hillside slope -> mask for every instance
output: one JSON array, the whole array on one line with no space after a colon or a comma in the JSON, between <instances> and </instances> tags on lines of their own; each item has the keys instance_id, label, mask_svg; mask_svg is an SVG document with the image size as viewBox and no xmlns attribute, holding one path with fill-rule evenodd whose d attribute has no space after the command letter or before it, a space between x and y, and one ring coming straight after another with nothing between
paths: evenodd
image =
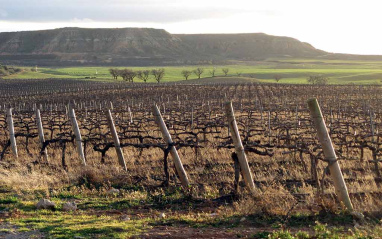
<instances>
[{"instance_id":1,"label":"hillside slope","mask_svg":"<svg viewBox=\"0 0 382 239\"><path fill-rule=\"evenodd\" d=\"M2 54L6 53L11 54L43 54L66 53L113 53L124 54L133 56L138 55L147 56L151 56L171 54L176 54L180 40L163 30L151 29L128 28L122 29L92 29L70 28L39 31L11 32L12 33L0 33L0 51Z\"/></svg>"},{"instance_id":2,"label":"hillside slope","mask_svg":"<svg viewBox=\"0 0 382 239\"><path fill-rule=\"evenodd\" d=\"M191 64L206 61L223 62L229 60L260 60L272 57L294 57L311 58L329 54L310 45L291 38L266 35L261 33L245 34L194 34L190 35L172 34L160 29L143 28L99 29L69 28L50 30L0 33L0 61L11 64L34 65L76 65L80 64L95 65L148 65Z\"/></svg>"},{"instance_id":3,"label":"hillside slope","mask_svg":"<svg viewBox=\"0 0 382 239\"><path fill-rule=\"evenodd\" d=\"M308 43L304 43L292 38L286 37L271 36L261 33L252 33L250 34L201 34L179 35L175 35L183 41L188 46L207 57L210 56L221 56L228 59L249 60L263 59L269 57L314 57L328 53L316 49Z\"/></svg>"}]
</instances>

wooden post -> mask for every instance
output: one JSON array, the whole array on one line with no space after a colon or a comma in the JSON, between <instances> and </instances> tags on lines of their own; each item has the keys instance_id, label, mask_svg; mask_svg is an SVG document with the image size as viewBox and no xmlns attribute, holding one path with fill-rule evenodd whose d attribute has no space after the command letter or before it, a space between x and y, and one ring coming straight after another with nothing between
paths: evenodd
<instances>
[{"instance_id":1,"label":"wooden post","mask_svg":"<svg viewBox=\"0 0 382 239\"><path fill-rule=\"evenodd\" d=\"M115 127L112 115L110 110L108 110L107 113L107 119L111 134L113 138L114 144L116 151L118 157L119 163L123 168L126 172L127 170L127 169L123 153L121 147L119 138Z\"/></svg>"},{"instance_id":2,"label":"wooden post","mask_svg":"<svg viewBox=\"0 0 382 239\"><path fill-rule=\"evenodd\" d=\"M67 107L65 104L65 114L69 119L69 104Z\"/></svg>"},{"instance_id":3,"label":"wooden post","mask_svg":"<svg viewBox=\"0 0 382 239\"><path fill-rule=\"evenodd\" d=\"M17 145L15 135L14 125L12 115L12 108L9 108L8 110L7 119L9 134L11 145L12 151L16 158L18 157Z\"/></svg>"},{"instance_id":4,"label":"wooden post","mask_svg":"<svg viewBox=\"0 0 382 239\"><path fill-rule=\"evenodd\" d=\"M195 129L194 128L194 111L192 106L191 111L191 130Z\"/></svg>"},{"instance_id":5,"label":"wooden post","mask_svg":"<svg viewBox=\"0 0 382 239\"><path fill-rule=\"evenodd\" d=\"M252 174L249 167L247 159L242 142L240 136L235 117L234 112L231 101L225 103L225 105L229 128L232 133L231 134L232 139L235 147L235 151L238 157L239 162L241 170L242 170L243 177L248 188L252 193L255 193L255 185L254 183Z\"/></svg>"},{"instance_id":6,"label":"wooden post","mask_svg":"<svg viewBox=\"0 0 382 239\"><path fill-rule=\"evenodd\" d=\"M86 165L86 161L82 144L82 139L78 124L76 118L75 112L74 109L69 106L69 117L72 125L72 129L75 135L75 139L77 147L77 151L79 156L82 161L83 165L87 166Z\"/></svg>"},{"instance_id":7,"label":"wooden post","mask_svg":"<svg viewBox=\"0 0 382 239\"><path fill-rule=\"evenodd\" d=\"M299 119L298 114L298 105L296 105L295 116L296 120L295 124L295 128L296 138L298 134L298 123Z\"/></svg>"},{"instance_id":8,"label":"wooden post","mask_svg":"<svg viewBox=\"0 0 382 239\"><path fill-rule=\"evenodd\" d=\"M318 138L322 146L323 151L325 158L329 163L330 174L334 183L335 190L338 197L340 201L342 201L349 211L353 211L353 206L349 197L348 190L343 177L340 167L338 163L336 154L330 137L328 133L322 113L318 103L317 99L313 98L308 100L308 106L310 111L311 119L313 120L315 127L317 131Z\"/></svg>"},{"instance_id":9,"label":"wooden post","mask_svg":"<svg viewBox=\"0 0 382 239\"><path fill-rule=\"evenodd\" d=\"M129 124L132 124L133 122L132 113L130 107L128 107L129 120Z\"/></svg>"},{"instance_id":10,"label":"wooden post","mask_svg":"<svg viewBox=\"0 0 382 239\"><path fill-rule=\"evenodd\" d=\"M370 126L372 141L373 144L374 142L374 124L373 117L373 113L371 109L369 109L370 121Z\"/></svg>"},{"instance_id":11,"label":"wooden post","mask_svg":"<svg viewBox=\"0 0 382 239\"><path fill-rule=\"evenodd\" d=\"M173 146L173 142L170 134L159 110L158 106L154 104L153 108L153 112L155 119L156 123L157 123L168 146L171 146L170 153L174 161L174 163L176 170L178 174L183 187L188 188L190 183L189 182L187 174L184 168L177 151L175 146Z\"/></svg>"},{"instance_id":12,"label":"wooden post","mask_svg":"<svg viewBox=\"0 0 382 239\"><path fill-rule=\"evenodd\" d=\"M270 145L271 141L271 132L272 134L271 129L271 114L269 110L268 113L268 140Z\"/></svg>"},{"instance_id":13,"label":"wooden post","mask_svg":"<svg viewBox=\"0 0 382 239\"><path fill-rule=\"evenodd\" d=\"M43 129L42 122L40 114L40 110L38 109L36 109L36 122L38 130L38 133L40 145L42 148L45 142L44 134ZM48 157L47 148L45 148L43 153L44 153L45 160L48 162Z\"/></svg>"}]
</instances>

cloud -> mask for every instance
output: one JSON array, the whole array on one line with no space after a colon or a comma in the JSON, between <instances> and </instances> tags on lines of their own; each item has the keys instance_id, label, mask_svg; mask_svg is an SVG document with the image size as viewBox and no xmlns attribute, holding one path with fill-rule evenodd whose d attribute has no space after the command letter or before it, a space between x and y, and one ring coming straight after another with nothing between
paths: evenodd
<instances>
[{"instance_id":1,"label":"cloud","mask_svg":"<svg viewBox=\"0 0 382 239\"><path fill-rule=\"evenodd\" d=\"M8 15L7 11L6 11L2 9L0 9L0 18L4 18L8 16Z\"/></svg>"},{"instance_id":2,"label":"cloud","mask_svg":"<svg viewBox=\"0 0 382 239\"><path fill-rule=\"evenodd\" d=\"M199 0L194 1L192 4L188 1L182 0L175 1L175 0L160 1L148 0L126 0L128 1L116 0L105 1L97 0L82 0L84 1L68 0L64 1L60 0L31 0L27 1L15 0L0 0L3 6L5 14L0 14L0 19L9 21L50 22L59 22L70 21L73 19L92 19L93 21L114 22L153 22L164 23L179 22L193 20L217 18L223 18L248 11L245 9L236 9L226 4L207 4Z\"/></svg>"},{"instance_id":3,"label":"cloud","mask_svg":"<svg viewBox=\"0 0 382 239\"><path fill-rule=\"evenodd\" d=\"M76 18L73 19L72 18L70 22L77 23L93 23L95 22L91 19L87 18L80 19Z\"/></svg>"}]
</instances>

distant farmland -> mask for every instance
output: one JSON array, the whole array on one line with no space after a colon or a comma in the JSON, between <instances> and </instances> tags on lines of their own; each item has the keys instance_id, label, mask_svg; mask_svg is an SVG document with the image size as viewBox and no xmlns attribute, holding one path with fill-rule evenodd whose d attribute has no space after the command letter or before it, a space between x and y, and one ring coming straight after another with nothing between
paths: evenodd
<instances>
[{"instance_id":1,"label":"distant farmland","mask_svg":"<svg viewBox=\"0 0 382 239\"><path fill-rule=\"evenodd\" d=\"M181 81L185 80L181 73L184 70L193 70L199 67L203 68L204 72L201 76L201 80L207 79L211 80L212 76L211 71L216 68L215 77L225 77L222 68L229 68L228 77L233 81L238 80L242 81L244 80L268 83L276 83L275 76L277 75L281 78L278 83L297 84L303 84L307 83L307 77L314 75L321 75L329 78L329 84L381 84L382 76L382 61L358 61L320 60L280 59L271 59L271 60L241 64L236 62L231 65L219 66L208 65L196 66L171 66L163 67L165 70L165 75L162 82L166 82ZM109 71L110 67L71 67L55 68L38 68L38 72L34 72L29 68L25 68L22 73L5 77L7 79L33 79L56 78L71 78L113 81ZM142 70L151 70L160 67L131 67L116 67L120 69L127 68L135 71ZM188 80L194 80L198 78L195 74L191 74ZM148 82L155 82L154 76L150 76ZM141 82L137 77L134 82ZM117 79L122 81L122 78Z\"/></svg>"}]
</instances>

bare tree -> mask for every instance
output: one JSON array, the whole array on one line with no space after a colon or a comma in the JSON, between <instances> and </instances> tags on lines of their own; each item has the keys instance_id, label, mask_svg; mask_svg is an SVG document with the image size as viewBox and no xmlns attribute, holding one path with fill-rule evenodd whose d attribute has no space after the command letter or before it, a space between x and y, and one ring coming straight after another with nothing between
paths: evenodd
<instances>
[{"instance_id":1,"label":"bare tree","mask_svg":"<svg viewBox=\"0 0 382 239\"><path fill-rule=\"evenodd\" d=\"M330 78L319 75L315 75L317 76L310 76L307 78L307 82L312 84L315 85L324 85L328 84L329 79Z\"/></svg>"},{"instance_id":2,"label":"bare tree","mask_svg":"<svg viewBox=\"0 0 382 239\"><path fill-rule=\"evenodd\" d=\"M121 71L121 76L123 79L124 80L130 82L134 82L134 78L136 77L137 73L129 69L125 69Z\"/></svg>"},{"instance_id":3,"label":"bare tree","mask_svg":"<svg viewBox=\"0 0 382 239\"><path fill-rule=\"evenodd\" d=\"M222 72L223 72L225 76L227 76L229 71L229 68L222 68Z\"/></svg>"},{"instance_id":4,"label":"bare tree","mask_svg":"<svg viewBox=\"0 0 382 239\"><path fill-rule=\"evenodd\" d=\"M136 72L132 70L128 70L127 79L128 77L129 82L133 82L132 83L134 82L134 78L138 75L137 74Z\"/></svg>"},{"instance_id":5,"label":"bare tree","mask_svg":"<svg viewBox=\"0 0 382 239\"><path fill-rule=\"evenodd\" d=\"M200 79L202 74L203 74L204 70L203 68L198 68L194 70L193 73L198 76L198 79Z\"/></svg>"},{"instance_id":6,"label":"bare tree","mask_svg":"<svg viewBox=\"0 0 382 239\"><path fill-rule=\"evenodd\" d=\"M165 69L163 68L159 68L161 69L153 69L151 72L151 73L154 77L157 82L160 83L160 82L164 76L165 74Z\"/></svg>"},{"instance_id":7,"label":"bare tree","mask_svg":"<svg viewBox=\"0 0 382 239\"><path fill-rule=\"evenodd\" d=\"M215 77L216 69L216 67L214 67L211 71L210 69L210 73L212 77Z\"/></svg>"},{"instance_id":8,"label":"bare tree","mask_svg":"<svg viewBox=\"0 0 382 239\"><path fill-rule=\"evenodd\" d=\"M182 77L185 77L185 80L188 80L188 78L192 73L193 72L188 70L184 70L180 73L184 76Z\"/></svg>"},{"instance_id":9,"label":"bare tree","mask_svg":"<svg viewBox=\"0 0 382 239\"><path fill-rule=\"evenodd\" d=\"M118 76L120 76L120 70L111 68L109 70L110 73L113 77L113 79L117 80Z\"/></svg>"},{"instance_id":10,"label":"bare tree","mask_svg":"<svg viewBox=\"0 0 382 239\"><path fill-rule=\"evenodd\" d=\"M150 71L148 70L142 70L144 71L139 71L137 72L137 76L138 78L146 83L149 77L150 73Z\"/></svg>"},{"instance_id":11,"label":"bare tree","mask_svg":"<svg viewBox=\"0 0 382 239\"><path fill-rule=\"evenodd\" d=\"M5 65L1 65L0 63L0 76L5 76L19 73L23 71L22 69L13 67L9 67Z\"/></svg>"},{"instance_id":12,"label":"bare tree","mask_svg":"<svg viewBox=\"0 0 382 239\"><path fill-rule=\"evenodd\" d=\"M278 74L275 74L274 77L275 81L278 82L282 79L282 76Z\"/></svg>"},{"instance_id":13,"label":"bare tree","mask_svg":"<svg viewBox=\"0 0 382 239\"><path fill-rule=\"evenodd\" d=\"M128 69L121 69L123 70L118 70L118 75L121 76L124 81L128 81L127 78L127 74L126 70Z\"/></svg>"}]
</instances>

